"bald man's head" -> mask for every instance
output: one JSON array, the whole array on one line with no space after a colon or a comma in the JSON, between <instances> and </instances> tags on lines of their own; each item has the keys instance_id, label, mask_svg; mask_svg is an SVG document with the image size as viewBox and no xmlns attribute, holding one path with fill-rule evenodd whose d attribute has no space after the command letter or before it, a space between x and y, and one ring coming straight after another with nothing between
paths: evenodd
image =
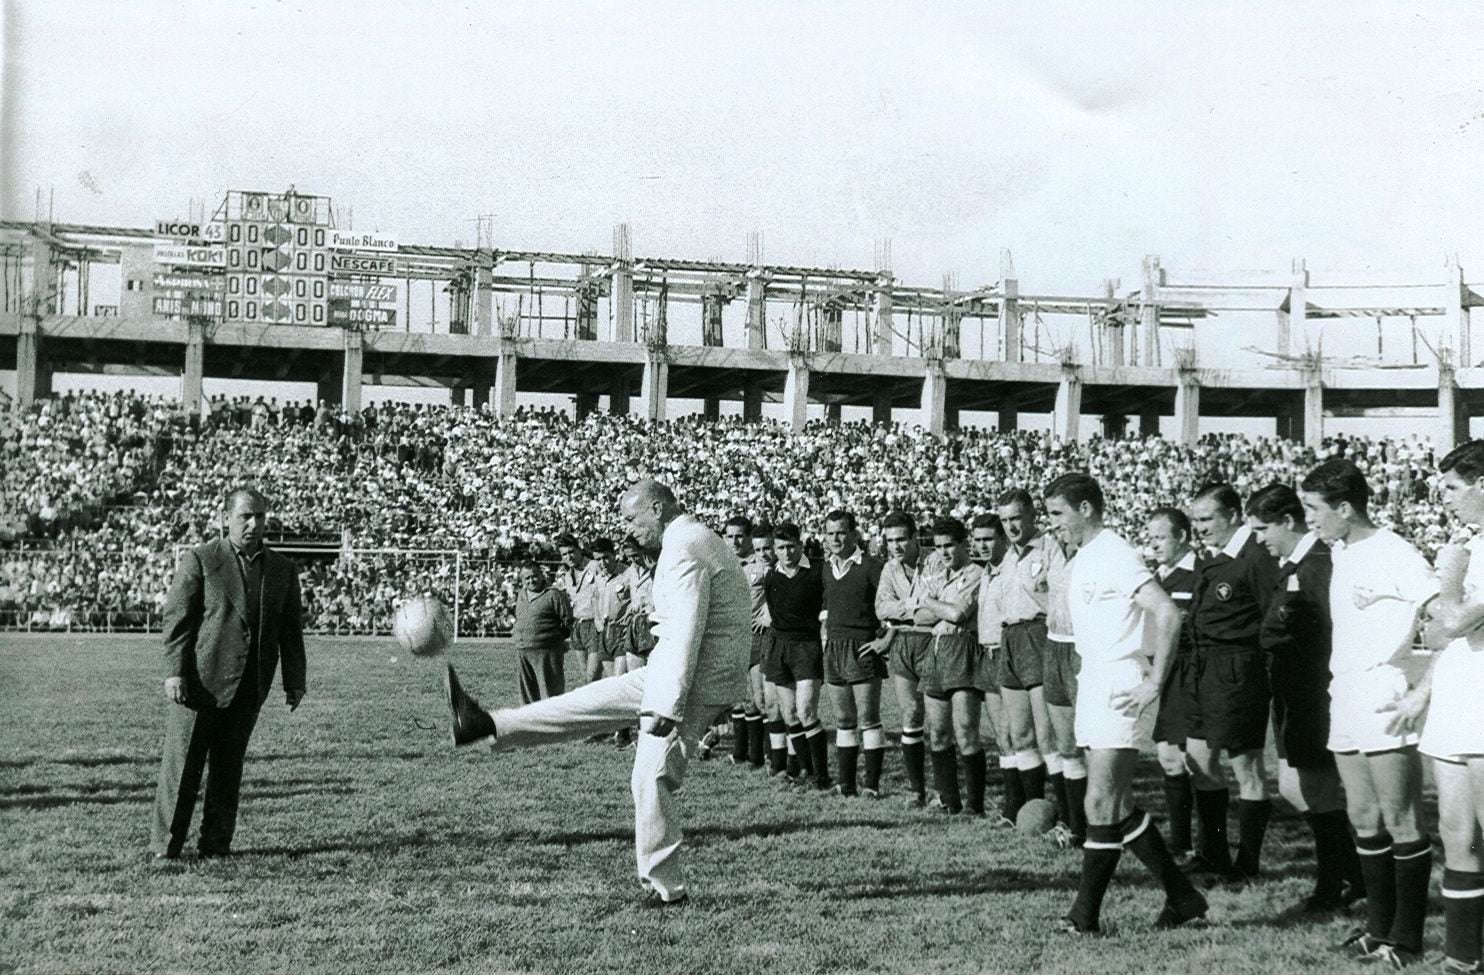
<instances>
[{"instance_id":1,"label":"bald man's head","mask_svg":"<svg viewBox=\"0 0 1484 975\"><path fill-rule=\"evenodd\" d=\"M667 486L655 480L646 478L637 482L624 492L619 503L619 512L626 522L630 532L643 547L653 550L660 549L664 528L682 512L673 493Z\"/></svg>"}]
</instances>

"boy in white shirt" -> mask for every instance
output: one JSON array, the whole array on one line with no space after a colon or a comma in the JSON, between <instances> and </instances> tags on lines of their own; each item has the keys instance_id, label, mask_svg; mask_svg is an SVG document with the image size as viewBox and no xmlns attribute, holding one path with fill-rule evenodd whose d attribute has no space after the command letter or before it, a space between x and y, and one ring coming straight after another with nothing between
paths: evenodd
<instances>
[{"instance_id":1,"label":"boy in white shirt","mask_svg":"<svg viewBox=\"0 0 1484 975\"><path fill-rule=\"evenodd\" d=\"M1330 603L1332 621L1330 749L1336 756L1367 890L1367 922L1343 943L1369 959L1400 966L1417 959L1421 952L1431 860L1429 838L1423 830L1421 768L1416 735L1396 726L1387 710L1408 691L1408 677L1400 665L1410 654L1420 611L1438 592L1437 581L1424 557L1400 536L1375 526L1368 517L1369 484L1353 463L1336 457L1314 468L1301 483L1301 498L1309 527L1333 549Z\"/></svg>"},{"instance_id":2,"label":"boy in white shirt","mask_svg":"<svg viewBox=\"0 0 1484 975\"><path fill-rule=\"evenodd\" d=\"M1103 496L1097 481L1082 472L1057 477L1043 492L1052 528L1078 551L1071 563L1068 584L1070 611L1082 661L1077 690L1075 726L1077 744L1085 749L1089 771L1085 807L1088 825L1078 896L1064 920L1063 931L1081 933L1098 931L1101 903L1125 846L1134 852L1163 885L1167 900L1154 926L1169 929L1204 916L1208 904L1176 864L1152 818L1133 803L1133 779L1141 749L1150 746L1158 702L1175 653L1181 614L1130 544L1103 526ZM1151 664L1146 647L1146 629L1155 653Z\"/></svg>"}]
</instances>

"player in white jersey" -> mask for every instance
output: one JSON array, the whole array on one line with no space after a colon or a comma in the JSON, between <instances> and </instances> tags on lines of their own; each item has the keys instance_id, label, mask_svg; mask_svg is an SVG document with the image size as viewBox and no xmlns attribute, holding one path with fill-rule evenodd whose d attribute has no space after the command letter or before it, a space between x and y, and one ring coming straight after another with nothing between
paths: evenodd
<instances>
[{"instance_id":1,"label":"player in white jersey","mask_svg":"<svg viewBox=\"0 0 1484 975\"><path fill-rule=\"evenodd\" d=\"M1367 894L1367 921L1343 943L1369 959L1398 966L1417 960L1421 952L1431 861L1430 843L1422 817L1422 774L1415 733L1397 726L1387 708L1408 692L1407 668L1421 610L1438 592L1436 579L1423 556L1400 536L1375 526L1368 517L1370 489L1363 473L1351 462L1336 458L1320 464L1301 481L1301 498L1309 527L1333 549L1330 603L1332 621L1330 750L1334 752L1346 795L1347 812L1355 832Z\"/></svg>"},{"instance_id":2,"label":"player in white jersey","mask_svg":"<svg viewBox=\"0 0 1484 975\"><path fill-rule=\"evenodd\" d=\"M1427 633L1429 646L1441 646L1422 681L1396 704L1396 731L1410 731L1426 716L1418 750L1433 760L1433 771L1438 790L1439 828L1444 847L1445 867L1441 885L1445 916L1444 973L1481 972L1481 928L1484 924L1484 740L1484 719L1480 715L1480 692L1484 687L1484 568L1484 537L1476 537L1465 545L1449 544L1436 557L1441 593ZM1452 451L1441 462L1443 501L1459 520L1473 526L1484 524L1484 441L1474 440Z\"/></svg>"},{"instance_id":3,"label":"player in white jersey","mask_svg":"<svg viewBox=\"0 0 1484 975\"><path fill-rule=\"evenodd\" d=\"M1101 904L1125 846L1133 851L1162 884L1167 900L1154 925L1158 928L1173 928L1206 915L1207 902L1177 865L1151 817L1133 803L1133 778L1141 750L1150 746L1157 706L1176 648L1181 614L1130 544L1103 526L1104 496L1096 480L1083 472L1058 476L1043 492L1053 530L1078 550L1071 563L1068 580L1069 608L1081 661L1075 710L1076 743L1085 749L1089 772L1085 806L1088 824L1078 896L1064 920L1064 931L1083 933L1099 930Z\"/></svg>"}]
</instances>

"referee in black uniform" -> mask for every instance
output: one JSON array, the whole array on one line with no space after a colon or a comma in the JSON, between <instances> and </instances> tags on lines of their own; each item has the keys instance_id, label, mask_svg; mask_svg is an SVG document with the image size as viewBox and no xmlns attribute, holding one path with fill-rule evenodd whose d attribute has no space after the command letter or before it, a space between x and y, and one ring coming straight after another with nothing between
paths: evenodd
<instances>
[{"instance_id":1,"label":"referee in black uniform","mask_svg":"<svg viewBox=\"0 0 1484 975\"><path fill-rule=\"evenodd\" d=\"M1268 797L1263 762L1271 695L1266 656L1258 636L1277 579L1276 562L1243 520L1241 500L1230 484L1214 483L1201 488L1191 505L1192 525L1207 550L1198 560L1189 621L1194 652L1193 692L1188 701L1186 751L1194 780L1197 816L1201 826L1200 851L1188 866L1193 872L1215 873L1234 883L1254 878L1259 874L1261 846L1273 804ZM1220 758L1226 752L1239 786L1238 816L1239 848L1234 862L1225 832L1229 797Z\"/></svg>"}]
</instances>

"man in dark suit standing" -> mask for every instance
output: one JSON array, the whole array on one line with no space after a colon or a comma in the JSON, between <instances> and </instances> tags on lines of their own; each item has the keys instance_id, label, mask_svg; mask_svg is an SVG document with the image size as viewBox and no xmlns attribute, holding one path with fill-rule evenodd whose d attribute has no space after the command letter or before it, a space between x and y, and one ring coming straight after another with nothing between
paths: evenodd
<instances>
[{"instance_id":1,"label":"man in dark suit standing","mask_svg":"<svg viewBox=\"0 0 1484 975\"><path fill-rule=\"evenodd\" d=\"M178 564L164 608L166 727L150 848L157 859L178 859L188 831L203 772L209 763L198 851L203 858L230 855L246 748L281 656L286 700L291 711L298 706L305 692L305 663L300 586L294 563L263 545L267 501L260 492L242 486L227 494L223 508L227 537L200 545L185 553Z\"/></svg>"}]
</instances>

